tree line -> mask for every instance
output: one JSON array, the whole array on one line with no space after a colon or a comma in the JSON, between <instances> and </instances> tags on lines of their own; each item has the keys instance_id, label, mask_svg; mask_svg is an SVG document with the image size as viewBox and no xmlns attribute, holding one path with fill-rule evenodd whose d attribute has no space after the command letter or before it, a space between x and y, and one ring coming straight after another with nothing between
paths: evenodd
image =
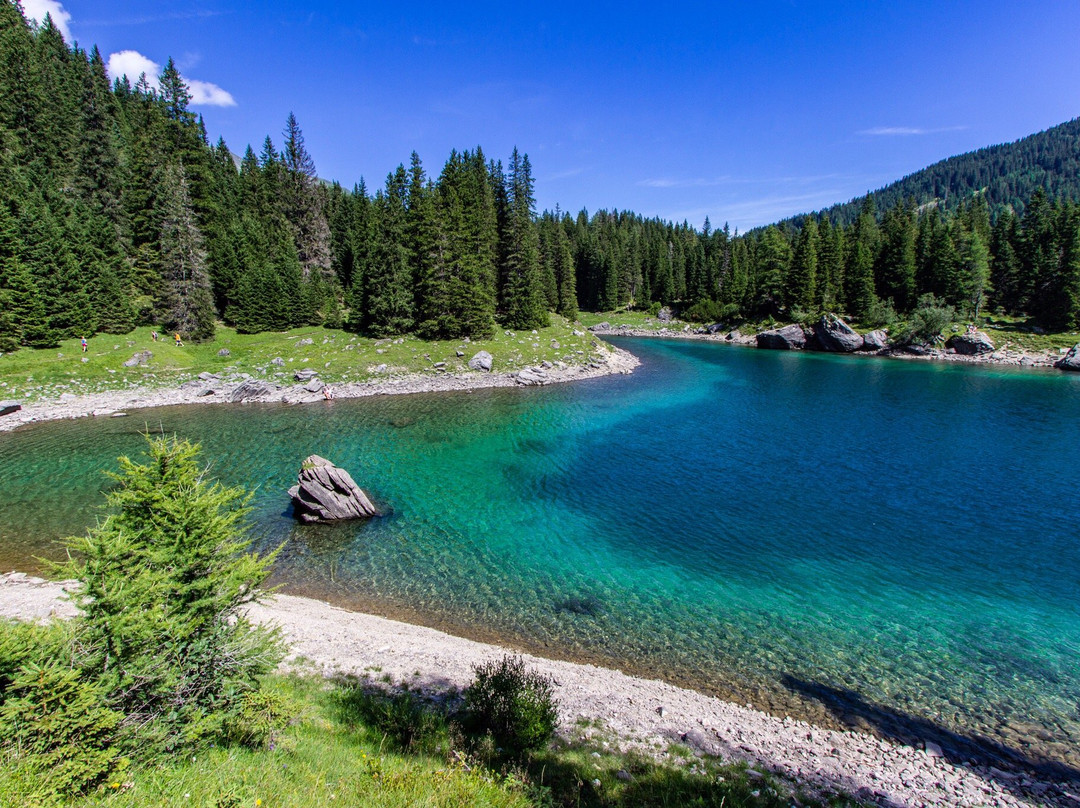
<instances>
[{"instance_id":1,"label":"tree line","mask_svg":"<svg viewBox=\"0 0 1080 808\"><path fill-rule=\"evenodd\" d=\"M139 323L153 323L194 340L210 338L219 319L247 333L320 323L382 337L411 332L426 338L485 337L498 327L528 329L545 326L552 312L572 319L577 311L670 306L699 321L770 316L796 318L831 309L869 322L909 312L928 294L976 312L990 308L1029 313L1049 328L1072 328L1080 322L1077 204L1035 190L1020 216L1007 206L997 214L981 193L951 207L903 199L878 212L869 196L849 224L814 214L741 235L705 222L702 229L624 211L536 212L531 162L515 149L505 165L477 149L452 152L436 176L429 175L416 153L372 192L363 181L349 190L320 180L296 118L289 114L278 146L270 136L238 160L221 139L211 146L203 121L191 111L189 91L171 59L155 82L108 79L100 51L69 47L48 17L41 26L30 26L13 0L0 1L0 350L54 346L62 339L99 333L124 333Z\"/></svg>"}]
</instances>

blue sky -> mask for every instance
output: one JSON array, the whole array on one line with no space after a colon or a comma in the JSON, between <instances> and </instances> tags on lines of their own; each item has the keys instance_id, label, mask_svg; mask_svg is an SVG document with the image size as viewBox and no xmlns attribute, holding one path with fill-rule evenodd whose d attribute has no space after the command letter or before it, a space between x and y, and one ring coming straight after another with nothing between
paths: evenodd
<instances>
[{"instance_id":1,"label":"blue sky","mask_svg":"<svg viewBox=\"0 0 1080 808\"><path fill-rule=\"evenodd\" d=\"M320 175L350 186L363 176L372 190L415 149L436 176L451 149L476 147L505 161L514 145L531 156L539 208L631 209L644 215L744 229L848 199L951 155L1024 136L1080 115L1080 4L1079 0L890 2L809 2L600 4L358 3L201 0L153 3L130 0L23 0L28 15L51 10L81 46L97 45L116 70L163 64L171 55L194 89L212 139L222 136L235 153L271 134L277 144L288 112L295 112Z\"/></svg>"}]
</instances>

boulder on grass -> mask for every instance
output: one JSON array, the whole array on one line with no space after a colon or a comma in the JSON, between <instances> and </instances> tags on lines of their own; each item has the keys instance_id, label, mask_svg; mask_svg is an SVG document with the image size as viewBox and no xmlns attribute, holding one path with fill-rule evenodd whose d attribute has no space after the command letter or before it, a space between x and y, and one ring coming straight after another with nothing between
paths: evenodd
<instances>
[{"instance_id":1,"label":"boulder on grass","mask_svg":"<svg viewBox=\"0 0 1080 808\"><path fill-rule=\"evenodd\" d=\"M152 352L146 350L136 352L131 358L121 363L125 367L135 367L145 365L153 356Z\"/></svg>"},{"instance_id":2,"label":"boulder on grass","mask_svg":"<svg viewBox=\"0 0 1080 808\"><path fill-rule=\"evenodd\" d=\"M488 352L483 350L476 353L468 362L468 367L474 370L480 370L490 372L493 365L493 356Z\"/></svg>"},{"instance_id":3,"label":"boulder on grass","mask_svg":"<svg viewBox=\"0 0 1080 808\"><path fill-rule=\"evenodd\" d=\"M805 330L799 324L791 324L780 329L764 331L756 335L757 347L778 350L798 350L804 348L807 340Z\"/></svg>"},{"instance_id":4,"label":"boulder on grass","mask_svg":"<svg viewBox=\"0 0 1080 808\"><path fill-rule=\"evenodd\" d=\"M289 489L289 494L293 501L295 517L305 523L320 523L376 516L380 514L363 490L359 488L348 472L322 457L313 454L304 461L299 472L297 485Z\"/></svg>"}]
</instances>

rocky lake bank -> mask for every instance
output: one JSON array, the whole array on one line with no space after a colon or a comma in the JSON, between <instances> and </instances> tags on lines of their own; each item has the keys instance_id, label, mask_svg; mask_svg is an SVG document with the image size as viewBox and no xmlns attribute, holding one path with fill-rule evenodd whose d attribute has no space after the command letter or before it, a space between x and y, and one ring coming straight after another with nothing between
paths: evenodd
<instances>
[{"instance_id":1,"label":"rocky lake bank","mask_svg":"<svg viewBox=\"0 0 1080 808\"><path fill-rule=\"evenodd\" d=\"M974 764L930 740L915 747L857 732L825 729L800 720L772 715L658 681L625 675L620 671L526 655L528 665L554 678L560 710L560 731L567 736L600 734L625 748L660 754L672 743L687 745L694 753L745 761L758 771L772 771L805 785L827 791L841 789L879 806L1080 806L1078 784L1046 778L1029 771L1009 770ZM341 673L392 679L435 697L453 687L462 688L471 680L474 666L512 650L373 615L352 612L307 598L279 595L250 607L249 615L257 622L278 624L283 630L294 665L328 675ZM74 614L73 607L62 598L73 582L53 582L16 573L0 576L0 617L37 620Z\"/></svg>"}]
</instances>

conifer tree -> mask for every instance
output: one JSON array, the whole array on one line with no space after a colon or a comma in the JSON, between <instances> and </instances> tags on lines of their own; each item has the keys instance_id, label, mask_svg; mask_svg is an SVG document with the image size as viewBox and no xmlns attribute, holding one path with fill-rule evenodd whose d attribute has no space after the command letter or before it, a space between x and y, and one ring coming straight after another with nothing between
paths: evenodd
<instances>
[{"instance_id":1,"label":"conifer tree","mask_svg":"<svg viewBox=\"0 0 1080 808\"><path fill-rule=\"evenodd\" d=\"M365 328L374 336L380 337L404 334L413 328L415 313L411 261L406 242L408 179L404 165L399 165L398 169L387 177L385 190L377 194L374 205L375 215L375 235L372 241L371 261L364 279Z\"/></svg>"},{"instance_id":2,"label":"conifer tree","mask_svg":"<svg viewBox=\"0 0 1080 808\"><path fill-rule=\"evenodd\" d=\"M503 305L503 321L509 328L528 329L547 327L548 319L539 262L539 246L534 220L533 180L528 155L522 156L515 147L511 157L508 179L508 192L509 208L504 243L506 285L502 295Z\"/></svg>"},{"instance_id":3,"label":"conifer tree","mask_svg":"<svg viewBox=\"0 0 1080 808\"><path fill-rule=\"evenodd\" d=\"M213 301L201 234L192 210L184 167L178 164L168 166L163 173L161 184L163 203L161 231L161 264L162 282L157 306L158 320L166 329L180 333L186 339L201 341L211 338L215 329Z\"/></svg>"},{"instance_id":4,"label":"conifer tree","mask_svg":"<svg viewBox=\"0 0 1080 808\"><path fill-rule=\"evenodd\" d=\"M784 297L789 310L796 308L808 313L813 311L815 302L818 298L817 294L819 259L819 235L816 220L809 216L804 223L797 240L793 256L792 264L786 280Z\"/></svg>"},{"instance_id":5,"label":"conifer tree","mask_svg":"<svg viewBox=\"0 0 1080 808\"><path fill-rule=\"evenodd\" d=\"M323 280L331 280L330 231L324 210L323 197L313 161L306 149L302 132L294 115L289 113L284 134L285 139L281 157L284 171L282 204L285 216L292 229L297 252L305 281L313 274L321 275Z\"/></svg>"}]
</instances>

